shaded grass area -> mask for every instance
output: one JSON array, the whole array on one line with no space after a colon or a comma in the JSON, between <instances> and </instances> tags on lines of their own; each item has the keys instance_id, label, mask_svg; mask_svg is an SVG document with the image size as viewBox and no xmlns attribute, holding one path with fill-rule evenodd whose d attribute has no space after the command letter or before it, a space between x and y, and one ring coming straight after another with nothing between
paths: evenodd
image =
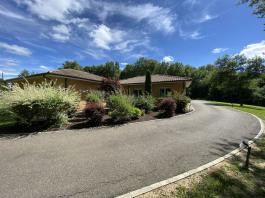
<instances>
[{"instance_id":1,"label":"shaded grass area","mask_svg":"<svg viewBox=\"0 0 265 198\"><path fill-rule=\"evenodd\" d=\"M245 155L241 155L241 157L236 157L224 166L218 170L211 173L203 177L201 181L197 183L193 183L190 187L185 186L181 186L177 187L174 193L172 193L172 197L189 198L202 198L207 197L211 198L216 197L225 197L246 198L253 197L258 198L265 197L265 138L261 138L257 143L256 146L253 150L251 157L251 162L249 170L244 169L243 164Z\"/></svg>"},{"instance_id":2,"label":"shaded grass area","mask_svg":"<svg viewBox=\"0 0 265 198\"><path fill-rule=\"evenodd\" d=\"M206 104L213 105L224 106L229 107L246 112L251 113L259 117L264 120L265 120L265 107L260 106L246 105L242 106L242 108L239 104L233 103L217 102L209 102Z\"/></svg>"},{"instance_id":3,"label":"shaded grass area","mask_svg":"<svg viewBox=\"0 0 265 198\"><path fill-rule=\"evenodd\" d=\"M264 137L257 141L252 151L250 165L250 169L248 170L244 169L243 165L245 157L245 153L241 154L241 158L239 157L234 158L226 165L218 170L211 173L202 178L200 182L192 184L192 187L182 187L184 186L177 187L173 197L187 198L214 197L225 197L246 198L253 197L257 198L265 197L265 137ZM235 104L220 102L210 102L207 104L214 105L219 105L237 109L238 110L254 114L264 120L265 120L265 107L249 105L245 105L241 107L239 104Z\"/></svg>"}]
</instances>

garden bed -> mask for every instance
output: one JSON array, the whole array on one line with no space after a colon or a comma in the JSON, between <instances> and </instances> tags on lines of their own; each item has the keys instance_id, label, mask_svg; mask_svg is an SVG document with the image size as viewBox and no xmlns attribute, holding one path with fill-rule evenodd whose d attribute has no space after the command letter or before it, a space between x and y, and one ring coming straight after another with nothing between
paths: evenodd
<instances>
[{"instance_id":1,"label":"garden bed","mask_svg":"<svg viewBox=\"0 0 265 198\"><path fill-rule=\"evenodd\" d=\"M98 126L96 126L97 129L97 127L101 127L116 126L124 124L141 122L153 120L160 119L170 119L168 118L161 118L158 111L154 111L147 113L140 117L139 118L126 121L122 122L113 122L110 117L111 116L105 115L103 118L103 119L102 123ZM76 129L91 128L95 128L95 127L95 126L89 124L89 123L84 117L82 120L75 122L71 122L66 128L71 130L72 129ZM191 110L184 113L180 113L176 114L176 113L172 116L177 116L186 114L192 111L193 110Z\"/></svg>"}]
</instances>

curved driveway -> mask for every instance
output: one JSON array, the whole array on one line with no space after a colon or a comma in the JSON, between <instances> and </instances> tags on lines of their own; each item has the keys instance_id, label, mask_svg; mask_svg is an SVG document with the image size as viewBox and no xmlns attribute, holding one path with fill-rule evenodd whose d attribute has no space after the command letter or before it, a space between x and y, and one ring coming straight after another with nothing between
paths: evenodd
<instances>
[{"instance_id":1,"label":"curved driveway","mask_svg":"<svg viewBox=\"0 0 265 198\"><path fill-rule=\"evenodd\" d=\"M252 139L260 129L259 122L250 115L222 107L209 105L202 101L192 101L196 111L191 114L164 120L157 120L139 123L134 123L123 126L103 129L66 131L39 134L17 139L0 139L0 196L7 198L69 197L113 197L157 182L179 174L211 161L223 155L236 148L242 139Z\"/></svg>"}]
</instances>

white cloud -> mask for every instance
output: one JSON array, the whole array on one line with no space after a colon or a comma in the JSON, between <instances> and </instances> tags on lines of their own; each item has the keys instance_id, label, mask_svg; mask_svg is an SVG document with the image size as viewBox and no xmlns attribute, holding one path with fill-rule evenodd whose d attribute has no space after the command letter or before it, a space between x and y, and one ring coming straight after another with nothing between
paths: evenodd
<instances>
[{"instance_id":1,"label":"white cloud","mask_svg":"<svg viewBox=\"0 0 265 198\"><path fill-rule=\"evenodd\" d=\"M139 22L143 21L147 22L150 26L154 27L154 29L168 33L174 32L175 30L174 24L175 16L171 14L171 10L170 9L154 5L150 3L143 4L137 5L130 5L122 3L94 2L93 3L94 6L99 7L99 17L103 20L107 18L108 16L113 15L123 15L123 16L131 18Z\"/></svg>"},{"instance_id":2,"label":"white cloud","mask_svg":"<svg viewBox=\"0 0 265 198\"><path fill-rule=\"evenodd\" d=\"M32 53L29 49L21 46L9 44L8 43L0 42L0 48L4 49L6 52L19 55L24 56L30 56Z\"/></svg>"},{"instance_id":3,"label":"white cloud","mask_svg":"<svg viewBox=\"0 0 265 198\"><path fill-rule=\"evenodd\" d=\"M175 29L173 24L174 22L174 17L170 14L170 10L166 8L152 5L154 4L149 3L147 4L140 5L134 6L127 6L126 9L121 9L122 14L129 17L133 18L139 21L144 20L146 20L149 24L153 26L158 30L165 31L163 32L170 33L175 31Z\"/></svg>"},{"instance_id":4,"label":"white cloud","mask_svg":"<svg viewBox=\"0 0 265 198\"><path fill-rule=\"evenodd\" d=\"M25 17L24 16L9 10L6 8L0 5L0 15L10 18L22 20L30 21L30 19Z\"/></svg>"},{"instance_id":5,"label":"white cloud","mask_svg":"<svg viewBox=\"0 0 265 198\"><path fill-rule=\"evenodd\" d=\"M175 59L171 56L165 56L164 58L163 56L162 62L169 63L173 62L174 60Z\"/></svg>"},{"instance_id":6,"label":"white cloud","mask_svg":"<svg viewBox=\"0 0 265 198\"><path fill-rule=\"evenodd\" d=\"M104 51L100 49L100 50L91 49L87 49L82 52L84 53L91 56L92 57L96 59L106 58L108 56L103 52Z\"/></svg>"},{"instance_id":7,"label":"white cloud","mask_svg":"<svg viewBox=\"0 0 265 198\"><path fill-rule=\"evenodd\" d=\"M262 41L258 43L250 44L245 47L244 48L240 53L241 55L245 55L248 58L252 58L256 56L261 56L259 57L265 58L265 40Z\"/></svg>"},{"instance_id":8,"label":"white cloud","mask_svg":"<svg viewBox=\"0 0 265 198\"><path fill-rule=\"evenodd\" d=\"M197 19L192 20L196 23L203 23L213 19L217 18L217 16L214 16L206 13L204 14L199 18Z\"/></svg>"},{"instance_id":9,"label":"white cloud","mask_svg":"<svg viewBox=\"0 0 265 198\"><path fill-rule=\"evenodd\" d=\"M1 58L0 61L0 66L5 66L3 67L8 66L16 66L20 63L19 62L13 59L7 58Z\"/></svg>"},{"instance_id":10,"label":"white cloud","mask_svg":"<svg viewBox=\"0 0 265 198\"><path fill-rule=\"evenodd\" d=\"M205 36L203 35L197 30L189 32L187 32L183 31L180 27L179 29L179 33L182 38L187 39L197 40L205 38Z\"/></svg>"},{"instance_id":11,"label":"white cloud","mask_svg":"<svg viewBox=\"0 0 265 198\"><path fill-rule=\"evenodd\" d=\"M126 62L121 62L120 65L125 66L129 64Z\"/></svg>"},{"instance_id":12,"label":"white cloud","mask_svg":"<svg viewBox=\"0 0 265 198\"><path fill-rule=\"evenodd\" d=\"M50 35L54 40L61 42L65 42L69 40L70 39L71 31L70 27L69 27L65 25L56 25L58 26L53 26L52 30L52 34L51 32Z\"/></svg>"},{"instance_id":13,"label":"white cloud","mask_svg":"<svg viewBox=\"0 0 265 198\"><path fill-rule=\"evenodd\" d=\"M120 30L111 29L108 27L104 25L98 25L100 26L96 26L96 28L91 32L90 32L89 36L93 39L93 43L99 48L101 48L107 50L111 50L111 45L120 43L124 38L125 34L126 33Z\"/></svg>"},{"instance_id":14,"label":"white cloud","mask_svg":"<svg viewBox=\"0 0 265 198\"><path fill-rule=\"evenodd\" d=\"M50 68L46 66L42 65L41 64L40 69L45 70L49 70Z\"/></svg>"},{"instance_id":15,"label":"white cloud","mask_svg":"<svg viewBox=\"0 0 265 198\"><path fill-rule=\"evenodd\" d=\"M44 20L54 20L58 21L63 22L67 21L69 15L70 15L74 12L81 13L85 7L89 5L89 2L86 2L82 0L16 0L17 3L20 4L26 5L28 9L31 13L36 15L40 18Z\"/></svg>"},{"instance_id":16,"label":"white cloud","mask_svg":"<svg viewBox=\"0 0 265 198\"><path fill-rule=\"evenodd\" d=\"M0 74L2 75L3 72L4 76L5 77L7 76L5 75L10 76L14 76L18 75L17 71L13 69L0 69Z\"/></svg>"},{"instance_id":17,"label":"white cloud","mask_svg":"<svg viewBox=\"0 0 265 198\"><path fill-rule=\"evenodd\" d=\"M228 50L228 48L216 48L212 50L212 53L216 54L224 52Z\"/></svg>"}]
</instances>

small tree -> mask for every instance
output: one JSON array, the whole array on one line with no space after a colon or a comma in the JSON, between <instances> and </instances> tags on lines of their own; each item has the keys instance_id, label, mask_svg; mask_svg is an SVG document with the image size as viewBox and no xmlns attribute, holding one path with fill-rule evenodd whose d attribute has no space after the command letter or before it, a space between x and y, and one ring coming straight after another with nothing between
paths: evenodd
<instances>
[{"instance_id":1,"label":"small tree","mask_svg":"<svg viewBox=\"0 0 265 198\"><path fill-rule=\"evenodd\" d=\"M110 78L103 78L101 84L100 89L106 93L107 94L115 93L116 92L120 90L121 86L119 80L113 80Z\"/></svg>"},{"instance_id":2,"label":"small tree","mask_svg":"<svg viewBox=\"0 0 265 198\"><path fill-rule=\"evenodd\" d=\"M146 72L145 87L145 93L151 95L152 91L152 87L151 74L149 70Z\"/></svg>"}]
</instances>

